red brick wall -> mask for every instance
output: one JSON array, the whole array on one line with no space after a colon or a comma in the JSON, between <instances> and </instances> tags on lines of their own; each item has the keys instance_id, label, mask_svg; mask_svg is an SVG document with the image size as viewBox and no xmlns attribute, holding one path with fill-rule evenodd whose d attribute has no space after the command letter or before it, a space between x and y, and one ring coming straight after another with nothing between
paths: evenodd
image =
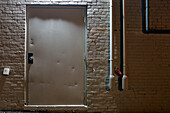
<instances>
[{"instance_id":1,"label":"red brick wall","mask_svg":"<svg viewBox=\"0 0 170 113\"><path fill-rule=\"evenodd\" d=\"M146 34L142 32L142 0L126 0L126 57L126 63L127 69L126 73L128 77L129 81L129 91L117 92L116 100L118 107L118 111L123 112L130 112L128 113L137 112L163 112L165 113L170 112L170 107L169 109L170 103L170 63L170 34L154 34L152 33ZM154 6L160 9L160 13L155 12L154 14L156 19L160 19L161 16L170 11L167 6L170 0L150 0L150 7ZM169 13L161 20L162 24L161 29L167 29L165 26L170 24L170 20L164 21L162 20L170 17ZM116 17L119 16L119 12L116 12L117 6L115 6L115 18L116 30L120 26L116 24L120 19ZM115 34L115 42L119 44L119 30ZM119 58L119 48L115 55ZM115 0L116 4L119 0ZM152 24L156 26L158 24Z\"/></svg>"},{"instance_id":2,"label":"red brick wall","mask_svg":"<svg viewBox=\"0 0 170 113\"><path fill-rule=\"evenodd\" d=\"M170 1L166 0L149 0L149 29L152 30L170 30L170 14L169 12L170 8Z\"/></svg>"}]
</instances>

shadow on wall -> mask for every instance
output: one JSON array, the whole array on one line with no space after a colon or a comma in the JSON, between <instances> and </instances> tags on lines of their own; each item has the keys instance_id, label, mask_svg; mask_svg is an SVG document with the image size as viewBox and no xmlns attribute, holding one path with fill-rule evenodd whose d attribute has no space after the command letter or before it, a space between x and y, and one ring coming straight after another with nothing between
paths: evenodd
<instances>
[{"instance_id":1,"label":"shadow on wall","mask_svg":"<svg viewBox=\"0 0 170 113\"><path fill-rule=\"evenodd\" d=\"M142 29L143 33L150 34L148 33L159 34L170 34L170 30L160 30L163 28L158 28L154 27L156 28L152 28L149 26L150 24L150 22L154 21L149 17L153 16L149 14L152 14L150 12L152 7L148 4L151 2L147 0L141 0L142 6ZM148 5L148 10L146 10L146 9ZM146 30L146 27L148 27L148 30ZM146 25L146 21L148 24L148 25ZM148 3L146 2L148 1Z\"/></svg>"}]
</instances>

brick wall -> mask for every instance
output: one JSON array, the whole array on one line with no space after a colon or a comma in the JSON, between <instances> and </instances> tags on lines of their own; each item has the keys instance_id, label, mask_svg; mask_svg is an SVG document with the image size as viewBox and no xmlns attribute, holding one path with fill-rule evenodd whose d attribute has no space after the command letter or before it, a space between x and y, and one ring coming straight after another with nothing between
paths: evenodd
<instances>
[{"instance_id":1,"label":"brick wall","mask_svg":"<svg viewBox=\"0 0 170 113\"><path fill-rule=\"evenodd\" d=\"M166 0L150 0L149 3L149 29L152 30L170 30L170 12L169 14L170 6L170 1Z\"/></svg>"},{"instance_id":2,"label":"brick wall","mask_svg":"<svg viewBox=\"0 0 170 113\"><path fill-rule=\"evenodd\" d=\"M146 34L142 32L142 0L126 0L126 58L126 73L128 77L129 81L129 90L121 92L116 92L116 102L118 107L118 111L126 113L139 112L143 113L144 112L160 112L165 113L170 112L170 95L170 66L170 34L156 34L152 33ZM170 18L169 14L169 7L164 7L169 5L169 0L149 0L150 8L155 7L161 12L159 13L156 12L148 16L156 15L153 17L159 20L167 11L167 15L165 15L164 19L167 18ZM120 26L116 23L120 21L120 16L119 7L115 4L115 29L118 31L115 31L115 42L119 49L119 33ZM169 19L166 21L160 20L163 22L160 30L166 30L165 25L169 26L170 22ZM119 58L119 50L118 48L115 53L115 58ZM119 66L119 61L115 62L115 66ZM118 4L120 0L115 0L115 3Z\"/></svg>"},{"instance_id":3,"label":"brick wall","mask_svg":"<svg viewBox=\"0 0 170 113\"><path fill-rule=\"evenodd\" d=\"M87 72L87 98L88 112L101 112L116 111L115 97L105 90L105 80L108 73L108 45L109 19L108 21L109 15L109 7L108 9L109 4L108 0L0 0L0 54L0 69L1 73L4 67L10 67L11 71L10 75L6 76L0 75L0 110L24 110L24 89L26 84L25 81L24 61L25 51L25 39L28 37L25 37L26 33L25 25L26 19L25 14L26 16L26 4L50 4L63 5L61 4L68 5L87 5L87 21L88 19L87 28L87 47L88 51ZM95 72L91 71L95 68ZM48 107L47 110L51 110Z\"/></svg>"},{"instance_id":4,"label":"brick wall","mask_svg":"<svg viewBox=\"0 0 170 113\"><path fill-rule=\"evenodd\" d=\"M170 69L170 34L146 34L142 32L142 0L126 0L126 61L127 69L126 73L129 80L129 90L120 92L117 89L111 93L105 90L105 80L108 73L108 43L109 19L108 21L109 10L108 6L109 4L108 0L35 0L0 0L0 69L1 73L4 67L11 67L11 72L9 76L4 76L0 75L0 110L24 110L24 91L25 81L24 74L25 38L26 4L68 4L87 5L87 17L88 21L87 26L87 47L88 51L87 72L87 103L88 107L87 112L100 112L104 113L113 112L152 112L170 112L170 95L170 75L169 77ZM115 47L114 51L115 55L114 57L115 61L114 63L116 67L120 67L120 0L114 0L114 20L115 26L114 43ZM164 5L159 5L160 9L164 8L168 12L169 7L165 8ZM160 4L160 0L152 0L156 4ZM161 25L169 25L169 20L164 23ZM165 4L170 2L167 0L162 0ZM162 13L157 13L157 19L161 14ZM167 14L165 18L170 18ZM50 111L50 108L46 109ZM97 71L92 71L94 69Z\"/></svg>"}]
</instances>

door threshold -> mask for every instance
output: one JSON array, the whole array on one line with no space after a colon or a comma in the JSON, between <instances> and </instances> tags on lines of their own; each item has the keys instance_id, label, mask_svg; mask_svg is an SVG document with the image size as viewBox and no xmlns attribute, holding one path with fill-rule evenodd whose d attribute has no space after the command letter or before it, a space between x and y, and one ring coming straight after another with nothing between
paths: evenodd
<instances>
[{"instance_id":1,"label":"door threshold","mask_svg":"<svg viewBox=\"0 0 170 113\"><path fill-rule=\"evenodd\" d=\"M24 107L82 107L87 108L87 105L24 105Z\"/></svg>"},{"instance_id":2,"label":"door threshold","mask_svg":"<svg viewBox=\"0 0 170 113\"><path fill-rule=\"evenodd\" d=\"M87 105L24 105L24 109L27 110L77 110L86 111L88 107Z\"/></svg>"}]
</instances>

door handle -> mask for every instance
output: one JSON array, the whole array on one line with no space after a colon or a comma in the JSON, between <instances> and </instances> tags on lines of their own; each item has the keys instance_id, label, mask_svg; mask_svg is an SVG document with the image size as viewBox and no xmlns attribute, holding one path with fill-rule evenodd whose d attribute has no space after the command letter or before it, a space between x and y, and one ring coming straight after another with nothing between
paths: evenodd
<instances>
[{"instance_id":1,"label":"door handle","mask_svg":"<svg viewBox=\"0 0 170 113\"><path fill-rule=\"evenodd\" d=\"M28 64L33 64L34 56L33 58L33 53L28 53Z\"/></svg>"},{"instance_id":2,"label":"door handle","mask_svg":"<svg viewBox=\"0 0 170 113\"><path fill-rule=\"evenodd\" d=\"M85 64L86 64L86 56L85 54L83 59Z\"/></svg>"}]
</instances>

